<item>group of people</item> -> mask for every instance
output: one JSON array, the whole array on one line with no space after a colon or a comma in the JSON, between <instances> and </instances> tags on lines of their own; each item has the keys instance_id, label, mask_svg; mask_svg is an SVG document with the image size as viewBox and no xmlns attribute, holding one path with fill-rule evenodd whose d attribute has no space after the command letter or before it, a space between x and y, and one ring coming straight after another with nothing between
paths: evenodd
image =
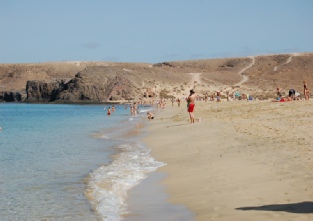
<instances>
[{"instance_id":1,"label":"group of people","mask_svg":"<svg viewBox=\"0 0 313 221\"><path fill-rule=\"evenodd\" d=\"M137 103L137 102L132 103L134 104L129 104L130 112L131 115L137 115L138 113L139 107ZM111 115L112 114L110 113L115 111L115 107L113 104L112 107L113 108L109 107L108 106L107 115ZM124 109L126 109L129 107L126 105L125 104Z\"/></svg>"},{"instance_id":2,"label":"group of people","mask_svg":"<svg viewBox=\"0 0 313 221\"><path fill-rule=\"evenodd\" d=\"M116 106L112 105L112 111L110 106L109 108L108 106L107 115L111 115L111 111L114 112L115 112L115 107ZM104 109L105 109L105 108L104 107Z\"/></svg>"},{"instance_id":3,"label":"group of people","mask_svg":"<svg viewBox=\"0 0 313 221\"><path fill-rule=\"evenodd\" d=\"M290 89L288 93L288 96L284 97L282 96L281 89L277 86L276 90L277 96L278 97L274 100L272 101L277 102L286 102L296 100L301 100L300 93L296 92L294 89ZM310 96L310 92L307 85L307 81L304 80L303 83L303 99L305 100L309 100Z\"/></svg>"},{"instance_id":4,"label":"group of people","mask_svg":"<svg viewBox=\"0 0 313 221\"><path fill-rule=\"evenodd\" d=\"M187 103L187 110L189 114L190 122L191 123L195 123L195 117L194 115L195 101L200 98L198 97L193 89L191 89L190 92L189 96L185 99ZM277 86L276 91L277 89L277 98L272 101L279 102L284 102L296 100L299 98L300 94L293 89L290 89L287 97L283 97L281 91L281 89ZM310 92L308 88L307 83L306 81L303 81L303 92L304 98L305 100L309 100L310 96ZM156 101L156 107L159 109L164 109L166 103L166 99L161 99ZM136 115L137 113L138 108L137 103L133 103L135 104L130 104L130 107L131 115ZM154 119L154 117L153 113L149 111L148 113L147 111L147 117L149 121ZM175 101L178 103L178 107L180 107L181 101L181 99L176 99L172 98L171 100L173 106ZM216 101L219 102L221 101L221 92L217 92L216 95ZM229 100L229 92L226 92L227 98L226 96L228 102ZM110 106L108 109L108 116L109 114L110 116L111 112ZM115 108L113 104L112 108L112 112L114 112ZM248 94L246 99L250 99L250 94L249 96ZM213 94L210 98L214 100Z\"/></svg>"},{"instance_id":5,"label":"group of people","mask_svg":"<svg viewBox=\"0 0 313 221\"><path fill-rule=\"evenodd\" d=\"M131 115L137 115L139 108L137 103L136 102L132 104L129 104L130 112ZM115 107L113 104L111 109L111 107L108 107L107 114L107 115L111 115L112 112L115 112ZM154 119L154 116L152 112L147 112L147 116L149 121ZM126 109L129 107L126 105L125 104L124 109ZM1 131L1 126L0 129Z\"/></svg>"},{"instance_id":6,"label":"group of people","mask_svg":"<svg viewBox=\"0 0 313 221\"><path fill-rule=\"evenodd\" d=\"M190 123L195 123L194 110L195 106L195 102L197 98L197 97L194 90L192 89L191 88L189 96L185 99L187 103L187 110L189 114L190 119ZM160 109L164 109L166 103L167 102L163 99L157 101L157 108ZM172 105L173 107L174 105L175 100L178 104L178 108L179 106L180 108L181 100L180 98L175 99L173 98L171 99ZM154 119L154 117L153 113L149 112L147 112L148 120L150 120Z\"/></svg>"},{"instance_id":7,"label":"group of people","mask_svg":"<svg viewBox=\"0 0 313 221\"><path fill-rule=\"evenodd\" d=\"M137 103L135 101L134 103L129 105L130 109L130 114L133 115L137 115L139 110L139 107ZM125 106L126 108L124 109L127 109L127 106Z\"/></svg>"},{"instance_id":8,"label":"group of people","mask_svg":"<svg viewBox=\"0 0 313 221\"><path fill-rule=\"evenodd\" d=\"M194 89L190 90L190 95L186 98L187 106L187 110L189 114L190 119L190 123L195 123L194 113L195 101L197 98ZM137 112L139 108L136 102L132 104L129 104L130 110L130 114L133 115L137 115ZM159 109L164 109L164 108L166 104L166 100L165 99L161 99L156 101L156 107ZM147 117L149 121L154 119L154 115L152 112L148 111L147 113ZM111 113L115 111L115 107L113 104L112 107L113 108L109 107L108 106L107 115L111 115ZM180 98L176 99L177 102L179 107L180 107L181 100L179 99ZM124 108L127 109L127 105L125 105ZM172 100L172 105L174 102L175 100Z\"/></svg>"},{"instance_id":9,"label":"group of people","mask_svg":"<svg viewBox=\"0 0 313 221\"><path fill-rule=\"evenodd\" d=\"M194 123L195 122L194 111L196 97L194 89L190 90L190 94L186 100L187 102L187 108L189 115L190 119L190 123ZM279 87L277 87L277 99L273 101L280 102L284 102L296 100L300 99L300 93L297 93L294 89L290 89L287 97L283 98L282 95L281 91ZM304 80L303 83L303 90L304 100L309 100L310 96L310 92L307 85L307 81ZM217 91L216 96L217 102L220 102L221 97L221 93ZM229 93L225 93L227 94L227 101L229 101ZM248 94L246 99L250 99L250 94L249 96ZM211 98L212 100L213 98L213 94Z\"/></svg>"}]
</instances>

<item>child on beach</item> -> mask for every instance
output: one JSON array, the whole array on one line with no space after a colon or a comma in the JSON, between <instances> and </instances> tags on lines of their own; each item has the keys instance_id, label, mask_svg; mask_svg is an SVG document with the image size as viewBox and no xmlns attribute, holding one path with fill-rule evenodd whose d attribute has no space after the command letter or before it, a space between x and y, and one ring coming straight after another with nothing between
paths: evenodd
<instances>
[{"instance_id":1,"label":"child on beach","mask_svg":"<svg viewBox=\"0 0 313 221\"><path fill-rule=\"evenodd\" d=\"M277 93L277 100L279 100L283 97L282 96L279 86L278 85L276 89Z\"/></svg>"},{"instance_id":2,"label":"child on beach","mask_svg":"<svg viewBox=\"0 0 313 221\"><path fill-rule=\"evenodd\" d=\"M154 115L150 112L147 112L148 118L149 121L153 119L154 119Z\"/></svg>"}]
</instances>

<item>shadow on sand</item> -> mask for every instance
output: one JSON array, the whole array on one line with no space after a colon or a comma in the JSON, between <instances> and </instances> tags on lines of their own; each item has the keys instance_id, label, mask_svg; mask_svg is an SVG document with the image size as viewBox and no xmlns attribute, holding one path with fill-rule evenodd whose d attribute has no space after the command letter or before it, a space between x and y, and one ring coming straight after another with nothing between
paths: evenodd
<instances>
[{"instance_id":1,"label":"shadow on sand","mask_svg":"<svg viewBox=\"0 0 313 221\"><path fill-rule=\"evenodd\" d=\"M282 211L292 213L313 213L313 202L301 202L299 203L281 204L267 205L255 207L245 207L235 208L238 210L251 210L270 211Z\"/></svg>"}]
</instances>

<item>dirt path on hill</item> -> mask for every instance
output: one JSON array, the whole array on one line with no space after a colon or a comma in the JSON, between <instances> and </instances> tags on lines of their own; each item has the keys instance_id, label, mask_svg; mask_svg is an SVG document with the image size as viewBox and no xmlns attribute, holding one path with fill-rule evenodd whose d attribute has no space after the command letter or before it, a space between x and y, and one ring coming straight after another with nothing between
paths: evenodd
<instances>
[{"instance_id":1,"label":"dirt path on hill","mask_svg":"<svg viewBox=\"0 0 313 221\"><path fill-rule=\"evenodd\" d=\"M250 64L238 72L238 74L242 76L243 78L241 81L234 85L236 86L240 86L247 81L248 81L249 77L248 79L248 76L242 74L246 71L246 70L252 67L255 63L255 58L251 56L252 57L248 57L252 60Z\"/></svg>"},{"instance_id":2,"label":"dirt path on hill","mask_svg":"<svg viewBox=\"0 0 313 221\"><path fill-rule=\"evenodd\" d=\"M194 82L197 82L197 84L201 84L201 82L200 75L203 73L188 73L192 76L191 83L192 84L194 84Z\"/></svg>"},{"instance_id":3,"label":"dirt path on hill","mask_svg":"<svg viewBox=\"0 0 313 221\"><path fill-rule=\"evenodd\" d=\"M286 62L281 65L279 65L275 67L274 67L273 71L277 71L277 70L280 66L285 65L291 62L293 58L293 57L301 55L298 53L295 53L291 54L291 55L286 61Z\"/></svg>"},{"instance_id":4,"label":"dirt path on hill","mask_svg":"<svg viewBox=\"0 0 313 221\"><path fill-rule=\"evenodd\" d=\"M200 76L203 73L189 73L191 76L190 85L193 86L194 89L198 83L200 85L202 82ZM193 88L186 88L184 91L185 94L189 94L189 90Z\"/></svg>"}]
</instances>

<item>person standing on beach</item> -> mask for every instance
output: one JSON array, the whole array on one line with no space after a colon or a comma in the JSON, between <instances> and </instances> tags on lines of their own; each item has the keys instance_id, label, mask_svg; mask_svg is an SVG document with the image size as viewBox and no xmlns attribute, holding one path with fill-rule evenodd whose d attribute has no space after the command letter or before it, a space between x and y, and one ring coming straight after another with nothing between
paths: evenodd
<instances>
[{"instance_id":1,"label":"person standing on beach","mask_svg":"<svg viewBox=\"0 0 313 221\"><path fill-rule=\"evenodd\" d=\"M278 85L276 89L277 93L277 100L279 100L282 96L279 86Z\"/></svg>"},{"instance_id":2,"label":"person standing on beach","mask_svg":"<svg viewBox=\"0 0 313 221\"><path fill-rule=\"evenodd\" d=\"M305 80L303 81L304 87L304 96L305 100L309 100L310 94L310 93L307 86L307 82Z\"/></svg>"},{"instance_id":3,"label":"person standing on beach","mask_svg":"<svg viewBox=\"0 0 313 221\"><path fill-rule=\"evenodd\" d=\"M134 115L133 106L132 104L129 104L130 108L130 114L133 115Z\"/></svg>"},{"instance_id":4,"label":"person standing on beach","mask_svg":"<svg viewBox=\"0 0 313 221\"><path fill-rule=\"evenodd\" d=\"M217 91L216 96L217 102L221 102L221 92L219 91Z\"/></svg>"},{"instance_id":5,"label":"person standing on beach","mask_svg":"<svg viewBox=\"0 0 313 221\"><path fill-rule=\"evenodd\" d=\"M229 91L226 91L226 97L227 101L231 101L229 99Z\"/></svg>"},{"instance_id":6,"label":"person standing on beach","mask_svg":"<svg viewBox=\"0 0 313 221\"><path fill-rule=\"evenodd\" d=\"M138 109L137 102L134 102L133 107L133 111L134 115L138 115L137 114Z\"/></svg>"},{"instance_id":7,"label":"person standing on beach","mask_svg":"<svg viewBox=\"0 0 313 221\"><path fill-rule=\"evenodd\" d=\"M196 96L194 90L192 90L194 89L190 90L190 94L187 99L187 106L190 118L190 123L195 123L194 114L194 109Z\"/></svg>"}]
</instances>

